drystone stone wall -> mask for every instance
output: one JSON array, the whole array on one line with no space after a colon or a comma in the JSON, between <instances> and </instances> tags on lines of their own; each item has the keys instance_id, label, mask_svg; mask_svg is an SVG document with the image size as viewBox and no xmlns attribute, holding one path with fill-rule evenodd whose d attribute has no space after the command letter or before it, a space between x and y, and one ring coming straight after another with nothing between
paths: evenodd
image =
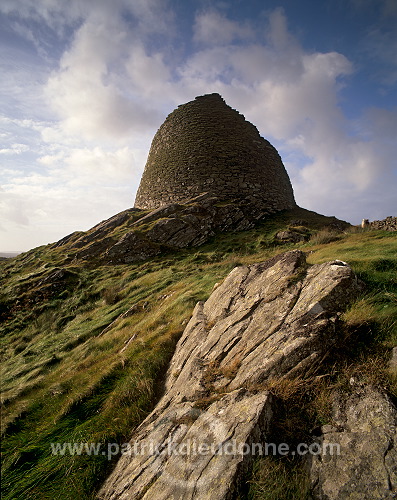
<instances>
[{"instance_id":1,"label":"drystone stone wall","mask_svg":"<svg viewBox=\"0 0 397 500\"><path fill-rule=\"evenodd\" d=\"M276 149L266 140L260 136L256 127L246 120L243 115L228 106L219 94L210 94L197 97L192 101L180 106L170 114L155 135L135 201L135 208L154 209L172 203L179 203L203 193L210 193L221 199L230 199L255 198L269 210L281 210L295 207L295 202L292 187L287 173Z\"/></svg>"},{"instance_id":2,"label":"drystone stone wall","mask_svg":"<svg viewBox=\"0 0 397 500\"><path fill-rule=\"evenodd\" d=\"M374 221L369 223L369 227L372 229L379 229L389 231L397 231L397 217L388 216L386 219Z\"/></svg>"}]
</instances>

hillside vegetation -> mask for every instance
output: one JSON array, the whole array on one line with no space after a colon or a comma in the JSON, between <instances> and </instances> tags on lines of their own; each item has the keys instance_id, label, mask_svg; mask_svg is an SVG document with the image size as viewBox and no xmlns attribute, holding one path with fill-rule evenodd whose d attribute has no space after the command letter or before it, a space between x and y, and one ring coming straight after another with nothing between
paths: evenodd
<instances>
[{"instance_id":1,"label":"hillside vegetation","mask_svg":"<svg viewBox=\"0 0 397 500\"><path fill-rule=\"evenodd\" d=\"M351 377L357 377L386 389L397 397L396 378L386 370L391 348L397 345L397 239L395 233L351 228L341 232L322 228L330 222L324 217L299 208L270 218L255 229L246 232L219 234L206 245L160 256L141 263L112 265L98 265L88 258L80 262L62 247L44 246L0 263L1 281L0 297L2 385L2 486L4 499L61 500L92 499L114 463L104 455L52 455L51 443L126 443L134 430L150 411L161 393L164 376L175 347L197 301L207 299L215 284L223 280L235 266L262 261L284 251L298 247L307 253L310 265L336 259L347 261L366 284L366 290L345 314L344 343L324 361L321 372L284 384L274 384L270 389L287 404L279 429L287 439L300 439L327 420L327 399L333 390L346 385ZM247 497L259 499L306 498L307 489L301 487L303 474L298 463L274 459L264 459L256 463ZM300 231L311 239L302 242L281 244L273 238L277 232L288 228L292 220L302 219Z\"/></svg>"}]
</instances>

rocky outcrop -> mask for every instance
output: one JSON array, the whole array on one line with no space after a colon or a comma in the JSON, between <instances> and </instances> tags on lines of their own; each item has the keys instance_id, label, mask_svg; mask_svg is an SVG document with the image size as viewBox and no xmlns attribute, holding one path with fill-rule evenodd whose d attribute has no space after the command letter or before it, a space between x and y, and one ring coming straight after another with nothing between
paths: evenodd
<instances>
[{"instance_id":1,"label":"rocky outcrop","mask_svg":"<svg viewBox=\"0 0 397 500\"><path fill-rule=\"evenodd\" d=\"M85 233L75 233L53 244L52 248L61 248L69 253L69 259L79 261L85 260L97 263L114 264L121 264L139 262L158 255L204 244L217 233L231 231L243 231L251 229L277 211L265 207L254 197L226 201L207 193L202 194L183 203L174 203L152 210L129 209L99 224ZM277 239L281 242L297 242L309 238L310 230L304 227L296 227L280 233ZM316 214L317 219L323 220L324 227L333 227L337 224L344 228L349 226L347 222L339 221L334 217L326 217ZM304 213L310 212L298 208L294 210Z\"/></svg>"},{"instance_id":2,"label":"rocky outcrop","mask_svg":"<svg viewBox=\"0 0 397 500\"><path fill-rule=\"evenodd\" d=\"M332 447L335 452L331 454L312 456L310 472L313 490L313 498L317 500L385 500L397 497L397 411L388 397L372 387L358 384L352 379L352 394L337 394L334 398L333 404L332 425L323 426L323 433L317 441L323 450Z\"/></svg>"},{"instance_id":3,"label":"rocky outcrop","mask_svg":"<svg viewBox=\"0 0 397 500\"><path fill-rule=\"evenodd\" d=\"M143 499L147 500L178 499L235 499L253 455L260 454L272 424L275 401L266 389L270 381L294 376L315 366L337 342L340 334L339 315L361 288L356 277L347 263L336 261L308 267L304 253L299 251L291 251L263 263L235 268L221 285L217 287L205 303L198 303L177 347L167 373L164 395L154 410L134 433L128 448L101 489L98 498L105 499Z\"/></svg>"},{"instance_id":4,"label":"rocky outcrop","mask_svg":"<svg viewBox=\"0 0 397 500\"><path fill-rule=\"evenodd\" d=\"M302 230L298 230L293 228L287 230L279 231L275 236L275 240L284 243L295 243L303 241L308 241L310 237L310 231L306 228L302 228Z\"/></svg>"},{"instance_id":5,"label":"rocky outcrop","mask_svg":"<svg viewBox=\"0 0 397 500\"><path fill-rule=\"evenodd\" d=\"M104 263L114 264L139 262L163 253L203 244L218 232L229 231L241 231L253 228L260 221L271 213L254 199L234 200L221 203L219 199L207 193L187 201L185 204L171 204L152 211L147 211L136 209L129 209L107 220L102 222L86 233L75 233L54 244L54 249L66 245L74 254L76 260L90 259L96 259Z\"/></svg>"},{"instance_id":6,"label":"rocky outcrop","mask_svg":"<svg viewBox=\"0 0 397 500\"><path fill-rule=\"evenodd\" d=\"M80 276L75 272L70 269L57 267L51 268L44 267L34 273L30 273L19 279L15 288L15 292L18 298L2 305L4 306L3 315L0 308L0 319L10 317L22 310L28 311L39 304L44 303L60 296L64 291L71 290L79 283Z\"/></svg>"},{"instance_id":7,"label":"rocky outcrop","mask_svg":"<svg viewBox=\"0 0 397 500\"><path fill-rule=\"evenodd\" d=\"M203 194L198 197L188 201L184 204L171 204L152 211L140 218L131 225L131 231L126 233L119 241L102 252L102 259L108 263L127 263L140 261L168 251L178 250L184 248L202 245L218 232L225 231L240 231L253 228L257 222L270 213L252 200L248 199L221 204L219 199L208 194Z\"/></svg>"}]
</instances>

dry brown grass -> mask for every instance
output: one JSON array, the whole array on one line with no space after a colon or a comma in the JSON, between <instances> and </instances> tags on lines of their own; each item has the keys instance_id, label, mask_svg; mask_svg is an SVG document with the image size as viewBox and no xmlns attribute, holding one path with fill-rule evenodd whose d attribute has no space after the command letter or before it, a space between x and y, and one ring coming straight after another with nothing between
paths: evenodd
<instances>
[{"instance_id":1,"label":"dry brown grass","mask_svg":"<svg viewBox=\"0 0 397 500\"><path fill-rule=\"evenodd\" d=\"M240 367L242 362L240 358L236 358L233 360L225 366L223 366L220 370L221 376L222 374L225 378L232 379L235 377Z\"/></svg>"},{"instance_id":2,"label":"dry brown grass","mask_svg":"<svg viewBox=\"0 0 397 500\"><path fill-rule=\"evenodd\" d=\"M312 235L310 239L310 242L316 245L319 245L326 244L340 240L343 236L337 231L325 228Z\"/></svg>"},{"instance_id":3,"label":"dry brown grass","mask_svg":"<svg viewBox=\"0 0 397 500\"><path fill-rule=\"evenodd\" d=\"M106 305L112 305L117 303L120 299L120 288L115 286L112 286L102 291L102 296L104 301Z\"/></svg>"}]
</instances>

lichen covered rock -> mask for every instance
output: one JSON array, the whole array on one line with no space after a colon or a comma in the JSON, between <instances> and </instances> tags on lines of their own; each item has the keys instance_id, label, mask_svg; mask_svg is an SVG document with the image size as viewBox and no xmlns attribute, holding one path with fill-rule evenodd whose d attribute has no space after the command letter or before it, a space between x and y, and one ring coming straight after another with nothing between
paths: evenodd
<instances>
[{"instance_id":1,"label":"lichen covered rock","mask_svg":"<svg viewBox=\"0 0 397 500\"><path fill-rule=\"evenodd\" d=\"M167 373L164 395L154 410L133 434L130 444L130 453L122 457L98 494L101 499L130 499L161 500L172 499L223 500L235 498L255 452L253 448L265 443L269 435L274 411L274 399L262 385L272 379L292 376L314 365L339 340L338 315L358 292L360 285L350 267L341 261L335 261L307 268L304 252L291 251L263 263L235 268L205 303L199 302L178 344Z\"/></svg>"},{"instance_id":2,"label":"lichen covered rock","mask_svg":"<svg viewBox=\"0 0 397 500\"><path fill-rule=\"evenodd\" d=\"M384 500L397 498L397 411L388 397L372 387L358 384L352 379L352 394L336 394L333 403L332 425L324 426L323 433L318 440L322 449L333 446L334 454L311 456L311 478L313 490L313 499L318 500Z\"/></svg>"}]
</instances>

